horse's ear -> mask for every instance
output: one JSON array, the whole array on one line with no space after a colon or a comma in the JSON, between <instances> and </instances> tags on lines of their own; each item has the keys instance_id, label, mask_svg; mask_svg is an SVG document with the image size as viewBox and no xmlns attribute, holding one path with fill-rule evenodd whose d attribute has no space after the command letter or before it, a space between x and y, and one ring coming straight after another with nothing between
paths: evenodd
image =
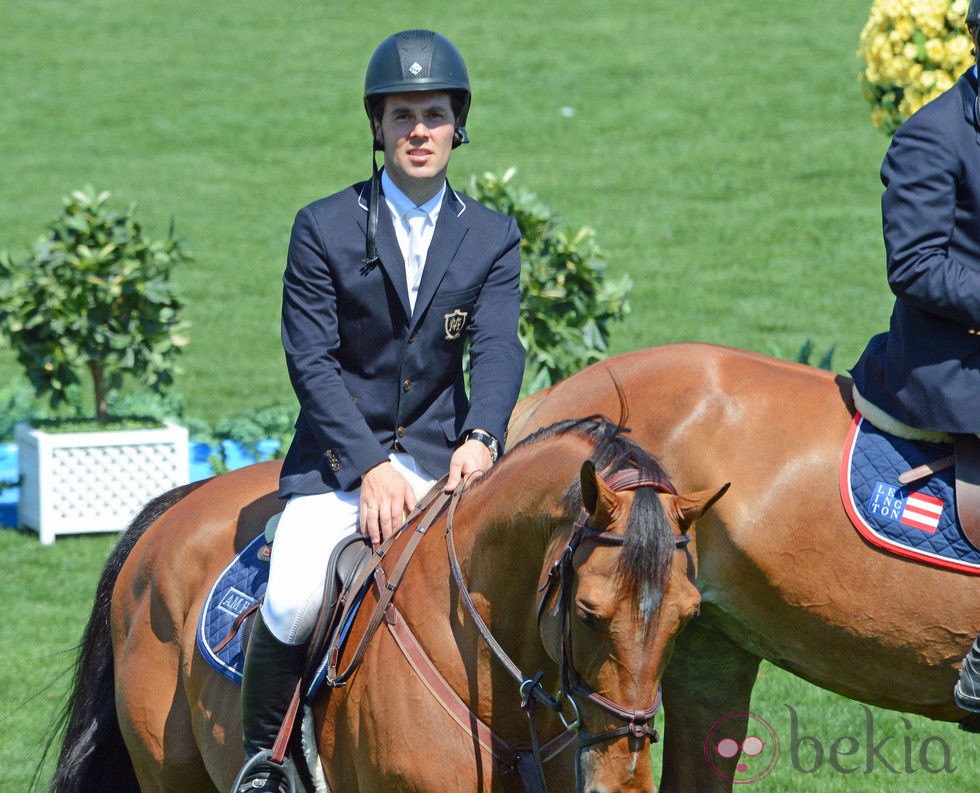
<instances>
[{"instance_id":1,"label":"horse's ear","mask_svg":"<svg viewBox=\"0 0 980 793\"><path fill-rule=\"evenodd\" d=\"M727 483L716 489L709 489L692 493L679 495L673 498L675 514L678 523L682 528L686 528L708 511L715 502L723 496L730 487L731 483Z\"/></svg>"},{"instance_id":2,"label":"horse's ear","mask_svg":"<svg viewBox=\"0 0 980 793\"><path fill-rule=\"evenodd\" d=\"M595 523L599 525L606 525L611 522L612 516L616 503L616 499L613 491L597 474L593 463L587 460L583 463L580 473L582 499L584 508L593 518Z\"/></svg>"},{"instance_id":3,"label":"horse's ear","mask_svg":"<svg viewBox=\"0 0 980 793\"><path fill-rule=\"evenodd\" d=\"M598 484L594 465L591 461L587 460L581 466L580 474L581 488L583 505L587 512L593 513L598 500Z\"/></svg>"}]
</instances>

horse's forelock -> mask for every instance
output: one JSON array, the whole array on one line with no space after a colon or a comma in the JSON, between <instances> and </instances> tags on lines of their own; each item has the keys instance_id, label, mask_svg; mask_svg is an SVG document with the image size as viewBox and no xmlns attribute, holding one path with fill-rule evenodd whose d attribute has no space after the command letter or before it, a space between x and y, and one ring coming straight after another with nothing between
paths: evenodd
<instances>
[{"instance_id":1,"label":"horse's forelock","mask_svg":"<svg viewBox=\"0 0 980 793\"><path fill-rule=\"evenodd\" d=\"M621 585L624 595L637 601L642 611L651 613L659 602L668 580L673 560L674 532L656 491L648 486L636 491L626 529L626 541L620 553L619 566ZM581 419L564 421L546 428L527 440L531 441L562 434L575 433L592 440L594 444L590 459L603 477L624 469L640 470L646 479L668 483L669 479L661 465L644 449L626 436L628 429L601 416L596 415ZM571 512L579 509L582 503L581 484L577 478L563 494L563 503Z\"/></svg>"},{"instance_id":2,"label":"horse's forelock","mask_svg":"<svg viewBox=\"0 0 980 793\"><path fill-rule=\"evenodd\" d=\"M666 587L672 565L674 546L674 533L657 491L648 486L636 491L626 531L626 540L619 557L619 568L621 585L626 595L638 601L640 607L647 618L658 604Z\"/></svg>"},{"instance_id":3,"label":"horse's forelock","mask_svg":"<svg viewBox=\"0 0 980 793\"><path fill-rule=\"evenodd\" d=\"M671 570L674 546L674 533L657 493L652 487L642 487L636 491L626 529L626 541L620 553L619 570L623 594L637 601L642 611L651 613L662 596ZM518 446L536 443L546 439L573 433L593 442L593 450L589 457L599 474L606 477L622 469L635 469L641 471L646 479L669 483L669 479L661 465L644 449L626 436L627 428L601 415L594 415L583 418L564 420L541 429L522 441ZM581 482L577 477L566 490L561 499L562 505L574 515L582 505Z\"/></svg>"}]
</instances>

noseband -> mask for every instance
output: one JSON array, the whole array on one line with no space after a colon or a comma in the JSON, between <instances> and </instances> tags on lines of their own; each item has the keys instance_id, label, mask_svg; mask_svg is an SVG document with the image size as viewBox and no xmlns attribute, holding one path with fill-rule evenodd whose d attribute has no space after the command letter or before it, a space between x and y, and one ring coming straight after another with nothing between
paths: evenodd
<instances>
[{"instance_id":1,"label":"noseband","mask_svg":"<svg viewBox=\"0 0 980 793\"><path fill-rule=\"evenodd\" d=\"M623 546L626 540L625 534L598 530L588 524L589 514L584 508L573 526L571 539L559 558L552 566L540 590L543 594L538 605L538 621L556 588L558 593L552 614L560 617L562 641L560 664L560 690L553 696L541 687L542 671L530 678L522 672L495 639L473 603L464 580L453 542L453 515L460 491L456 491L450 508L445 529L450 565L464 605L491 651L519 685L522 706L529 718L537 786L533 789L544 790L544 775L534 719L537 704L541 704L558 714L567 732L578 734L580 744L579 755L584 748L626 735L639 742L660 740L651 723L662 704L659 686L654 703L645 710L625 708L584 684L574 665L571 631L572 585L575 573L573 561L577 550L584 541L610 546ZM651 487L660 493L677 495L671 483L654 479L635 469L622 469L609 476L605 482L615 492ZM590 703L624 725L592 736L582 725L577 698ZM675 540L676 549L684 549L691 538L682 533ZM566 718L564 705L567 701L572 717Z\"/></svg>"}]
</instances>

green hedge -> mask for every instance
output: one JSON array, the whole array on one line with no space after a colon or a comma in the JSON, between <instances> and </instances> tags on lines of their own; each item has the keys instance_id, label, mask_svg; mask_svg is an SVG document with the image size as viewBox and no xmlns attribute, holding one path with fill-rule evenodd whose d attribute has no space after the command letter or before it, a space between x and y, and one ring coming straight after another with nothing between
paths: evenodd
<instances>
[{"instance_id":1,"label":"green hedge","mask_svg":"<svg viewBox=\"0 0 980 793\"><path fill-rule=\"evenodd\" d=\"M523 237L521 245L522 265L521 285L522 303L519 332L528 354L522 392L523 396L546 387L607 356L610 327L629 313L628 296L633 282L628 274L612 282L605 278L606 263L592 228L566 226L558 215L532 193L511 183L516 169L510 168L502 177L489 172L470 178L469 192L480 202L515 219Z\"/></svg>"}]
</instances>

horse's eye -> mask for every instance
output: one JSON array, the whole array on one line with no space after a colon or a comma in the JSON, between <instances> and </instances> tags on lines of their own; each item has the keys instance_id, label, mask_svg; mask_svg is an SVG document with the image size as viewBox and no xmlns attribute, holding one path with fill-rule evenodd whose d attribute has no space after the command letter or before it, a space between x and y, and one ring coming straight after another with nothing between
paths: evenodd
<instances>
[{"instance_id":1,"label":"horse's eye","mask_svg":"<svg viewBox=\"0 0 980 793\"><path fill-rule=\"evenodd\" d=\"M590 605L581 603L576 603L576 615L579 621L586 627L593 630L597 628L601 620L599 615Z\"/></svg>"}]
</instances>

